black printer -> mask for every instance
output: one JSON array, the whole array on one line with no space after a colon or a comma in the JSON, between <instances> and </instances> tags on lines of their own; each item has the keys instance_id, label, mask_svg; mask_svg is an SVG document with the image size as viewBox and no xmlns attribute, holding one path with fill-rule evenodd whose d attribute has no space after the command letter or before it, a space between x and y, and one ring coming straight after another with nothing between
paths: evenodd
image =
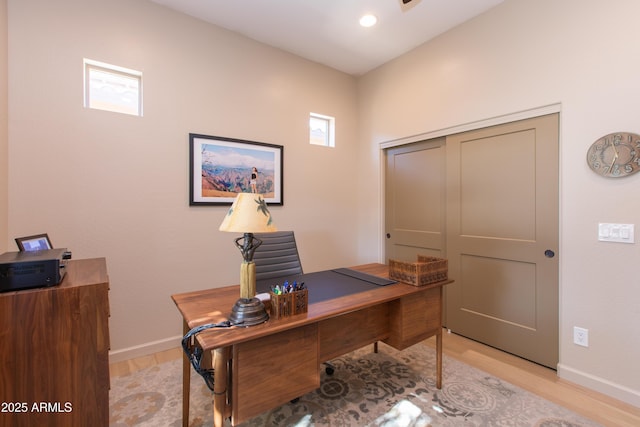
<instances>
[{"instance_id":1,"label":"black printer","mask_svg":"<svg viewBox=\"0 0 640 427\"><path fill-rule=\"evenodd\" d=\"M71 253L65 248L52 249L35 251L7 252L0 256L0 292L6 292L34 288L54 286L60 283L64 277L65 271L66 261L71 258Z\"/></svg>"}]
</instances>

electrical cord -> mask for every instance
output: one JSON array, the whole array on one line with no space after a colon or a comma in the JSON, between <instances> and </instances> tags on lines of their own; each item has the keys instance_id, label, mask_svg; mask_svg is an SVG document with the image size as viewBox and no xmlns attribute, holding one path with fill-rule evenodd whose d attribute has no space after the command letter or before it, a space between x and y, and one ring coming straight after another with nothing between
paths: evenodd
<instances>
[{"instance_id":1,"label":"electrical cord","mask_svg":"<svg viewBox=\"0 0 640 427\"><path fill-rule=\"evenodd\" d=\"M204 379L205 383L210 390L214 392L214 368L207 369L202 367L201 363L204 352L195 342L195 335L205 330L213 328L227 328L238 325L228 320L221 322L202 325L193 328L182 338L182 347L187 357L191 363L195 371Z\"/></svg>"}]
</instances>

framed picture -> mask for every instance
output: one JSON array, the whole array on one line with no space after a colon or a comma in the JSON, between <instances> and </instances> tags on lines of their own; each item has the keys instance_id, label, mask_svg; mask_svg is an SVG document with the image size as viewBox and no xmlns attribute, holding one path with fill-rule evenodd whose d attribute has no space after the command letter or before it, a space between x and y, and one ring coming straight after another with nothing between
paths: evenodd
<instances>
[{"instance_id":1,"label":"framed picture","mask_svg":"<svg viewBox=\"0 0 640 427\"><path fill-rule=\"evenodd\" d=\"M15 240L18 247L21 252L26 252L43 250L52 249L53 247L49 238L47 234L39 234L30 236L17 238Z\"/></svg>"},{"instance_id":2,"label":"framed picture","mask_svg":"<svg viewBox=\"0 0 640 427\"><path fill-rule=\"evenodd\" d=\"M190 205L228 205L232 204L237 194L243 192L260 193L268 205L283 205L283 146L251 141L229 138L196 134L189 134L190 164Z\"/></svg>"}]
</instances>

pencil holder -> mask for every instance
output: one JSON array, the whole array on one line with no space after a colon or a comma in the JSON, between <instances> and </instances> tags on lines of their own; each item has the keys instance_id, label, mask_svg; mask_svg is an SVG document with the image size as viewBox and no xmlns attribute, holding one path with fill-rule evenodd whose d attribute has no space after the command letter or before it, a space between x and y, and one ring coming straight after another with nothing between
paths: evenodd
<instances>
[{"instance_id":1,"label":"pencil holder","mask_svg":"<svg viewBox=\"0 0 640 427\"><path fill-rule=\"evenodd\" d=\"M272 319L277 319L298 314L308 312L308 292L307 288L302 290L280 294L276 294L270 291L271 315Z\"/></svg>"}]
</instances>

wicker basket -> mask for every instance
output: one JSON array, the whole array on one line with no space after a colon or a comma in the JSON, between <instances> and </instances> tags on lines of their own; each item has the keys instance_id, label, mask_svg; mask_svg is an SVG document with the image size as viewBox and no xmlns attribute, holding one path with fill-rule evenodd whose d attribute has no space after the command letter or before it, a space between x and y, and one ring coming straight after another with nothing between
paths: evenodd
<instances>
[{"instance_id":1,"label":"wicker basket","mask_svg":"<svg viewBox=\"0 0 640 427\"><path fill-rule=\"evenodd\" d=\"M419 255L416 263L411 263L389 259L389 277L393 280L395 280L415 286L424 286L429 284L447 280L448 278L448 259Z\"/></svg>"},{"instance_id":2,"label":"wicker basket","mask_svg":"<svg viewBox=\"0 0 640 427\"><path fill-rule=\"evenodd\" d=\"M271 316L274 320L279 318L304 313L308 311L308 289L304 289L298 291L281 294L276 294L270 292Z\"/></svg>"}]
</instances>

